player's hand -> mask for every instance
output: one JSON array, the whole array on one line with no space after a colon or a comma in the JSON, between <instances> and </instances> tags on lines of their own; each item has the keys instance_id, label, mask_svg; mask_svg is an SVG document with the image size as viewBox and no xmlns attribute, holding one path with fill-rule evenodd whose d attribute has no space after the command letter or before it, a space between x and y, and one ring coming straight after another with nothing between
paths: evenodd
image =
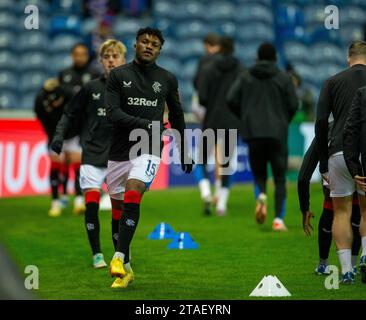
<instances>
[{"instance_id":1,"label":"player's hand","mask_svg":"<svg viewBox=\"0 0 366 320\"><path fill-rule=\"evenodd\" d=\"M329 172L326 172L321 174L323 180L328 184L329 184Z\"/></svg>"},{"instance_id":2,"label":"player's hand","mask_svg":"<svg viewBox=\"0 0 366 320\"><path fill-rule=\"evenodd\" d=\"M307 236L311 236L311 232L313 231L313 228L310 223L312 218L314 218L314 214L310 211L305 211L307 212L303 213L303 229L305 233Z\"/></svg>"},{"instance_id":3,"label":"player's hand","mask_svg":"<svg viewBox=\"0 0 366 320\"><path fill-rule=\"evenodd\" d=\"M55 136L51 143L51 151L52 149L55 153L60 154L62 150L63 144L63 139L56 137Z\"/></svg>"},{"instance_id":4,"label":"player's hand","mask_svg":"<svg viewBox=\"0 0 366 320\"><path fill-rule=\"evenodd\" d=\"M186 155L182 154L181 157L181 165L182 171L186 173L186 174L190 174L192 172L193 168L193 167L195 163L191 156L190 155Z\"/></svg>"},{"instance_id":5,"label":"player's hand","mask_svg":"<svg viewBox=\"0 0 366 320\"><path fill-rule=\"evenodd\" d=\"M362 177L362 176L357 175L353 177L355 178L354 179L356 183L361 190L365 192L366 190L366 177Z\"/></svg>"}]
</instances>

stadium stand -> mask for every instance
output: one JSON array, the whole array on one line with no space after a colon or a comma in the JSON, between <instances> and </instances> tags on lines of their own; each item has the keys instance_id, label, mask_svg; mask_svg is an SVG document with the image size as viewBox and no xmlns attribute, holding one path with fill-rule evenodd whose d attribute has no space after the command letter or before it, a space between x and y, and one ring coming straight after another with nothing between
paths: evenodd
<instances>
[{"instance_id":1,"label":"stadium stand","mask_svg":"<svg viewBox=\"0 0 366 320\"><path fill-rule=\"evenodd\" d=\"M274 43L279 53L279 64L282 68L290 63L303 80L303 85L312 89L314 95L318 93L323 80L346 66L345 57L347 47L351 41L364 39L366 19L366 2L362 0L334 0L330 1L298 0L289 1L269 0L233 0L219 1L197 0L152 0L152 9L147 11L147 1L136 1L133 6L130 1L119 1L120 9L105 10L98 7L93 10L102 14L85 13L82 0L20 0L15 2L10 0L1 0L0 7L0 108L32 108L30 96L36 94L38 81L48 76L55 76L60 69L70 65L69 49L77 42L82 41L91 46L90 36L102 23L111 27L111 34L126 43L128 50L127 60L132 59L134 38L137 28L150 23L163 31L166 41L159 63L175 73L178 77L185 110L190 112L190 101L192 94L192 79L197 61L203 52L202 37L208 32L215 32L233 37L236 41L236 54L246 67L255 62L256 50L260 42L267 41ZM324 29L325 5L337 5L340 12L340 30L328 30ZM36 5L39 11L40 30L28 30L24 28L24 8L28 5ZM24 83L30 77L29 72L35 73L31 84ZM88 1L92 5L99 6L98 1ZM17 61L13 58L16 53Z\"/></svg>"}]
</instances>

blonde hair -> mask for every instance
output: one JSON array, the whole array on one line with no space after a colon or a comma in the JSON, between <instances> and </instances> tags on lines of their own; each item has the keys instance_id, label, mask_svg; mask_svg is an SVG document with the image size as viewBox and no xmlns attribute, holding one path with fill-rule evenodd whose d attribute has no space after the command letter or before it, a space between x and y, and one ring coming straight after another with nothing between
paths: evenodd
<instances>
[{"instance_id":1,"label":"blonde hair","mask_svg":"<svg viewBox=\"0 0 366 320\"><path fill-rule=\"evenodd\" d=\"M107 39L100 47L99 52L99 56L101 59L103 55L108 49L115 48L124 56L126 55L127 49L125 45L120 41L113 39Z\"/></svg>"}]
</instances>

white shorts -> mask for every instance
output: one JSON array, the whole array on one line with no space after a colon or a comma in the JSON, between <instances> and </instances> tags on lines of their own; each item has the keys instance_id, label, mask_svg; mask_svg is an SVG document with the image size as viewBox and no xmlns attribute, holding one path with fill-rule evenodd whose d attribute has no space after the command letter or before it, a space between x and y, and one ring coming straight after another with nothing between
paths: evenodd
<instances>
[{"instance_id":1,"label":"white shorts","mask_svg":"<svg viewBox=\"0 0 366 320\"><path fill-rule=\"evenodd\" d=\"M102 189L102 186L105 181L107 172L107 168L103 167L98 167L91 165L83 164L80 168L80 187L84 192L84 190L93 188Z\"/></svg>"},{"instance_id":2,"label":"white shorts","mask_svg":"<svg viewBox=\"0 0 366 320\"><path fill-rule=\"evenodd\" d=\"M344 197L352 195L356 191L362 195L366 195L363 191L358 188L356 183L353 179L346 165L344 158L343 153L336 153L330 157L328 161L329 173L329 186L331 191L330 193L330 197Z\"/></svg>"},{"instance_id":3,"label":"white shorts","mask_svg":"<svg viewBox=\"0 0 366 320\"><path fill-rule=\"evenodd\" d=\"M80 137L78 136L76 136L70 139L64 140L62 151L65 152L70 152L81 153L82 150L80 144Z\"/></svg>"},{"instance_id":4,"label":"white shorts","mask_svg":"<svg viewBox=\"0 0 366 320\"><path fill-rule=\"evenodd\" d=\"M108 164L106 180L108 191L111 196L114 195L120 198L118 195L125 193L125 187L127 180L132 179L136 179L142 181L145 185L148 190L154 179L157 173L160 163L161 159L159 157L152 155L144 154L134 159L126 161L108 161Z\"/></svg>"}]
</instances>

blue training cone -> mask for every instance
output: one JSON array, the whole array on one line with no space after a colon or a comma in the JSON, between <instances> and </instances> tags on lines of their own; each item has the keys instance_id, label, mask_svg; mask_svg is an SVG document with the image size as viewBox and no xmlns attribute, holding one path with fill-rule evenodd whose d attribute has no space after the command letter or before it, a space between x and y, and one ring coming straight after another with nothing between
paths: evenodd
<instances>
[{"instance_id":1,"label":"blue training cone","mask_svg":"<svg viewBox=\"0 0 366 320\"><path fill-rule=\"evenodd\" d=\"M175 235L175 233L173 229L169 224L162 222L156 226L148 238L154 240L172 239Z\"/></svg>"},{"instance_id":2,"label":"blue training cone","mask_svg":"<svg viewBox=\"0 0 366 320\"><path fill-rule=\"evenodd\" d=\"M168 246L168 249L198 249L198 246L191 237L189 233L187 232L182 232L180 233L176 233L176 234L172 241Z\"/></svg>"}]
</instances>

